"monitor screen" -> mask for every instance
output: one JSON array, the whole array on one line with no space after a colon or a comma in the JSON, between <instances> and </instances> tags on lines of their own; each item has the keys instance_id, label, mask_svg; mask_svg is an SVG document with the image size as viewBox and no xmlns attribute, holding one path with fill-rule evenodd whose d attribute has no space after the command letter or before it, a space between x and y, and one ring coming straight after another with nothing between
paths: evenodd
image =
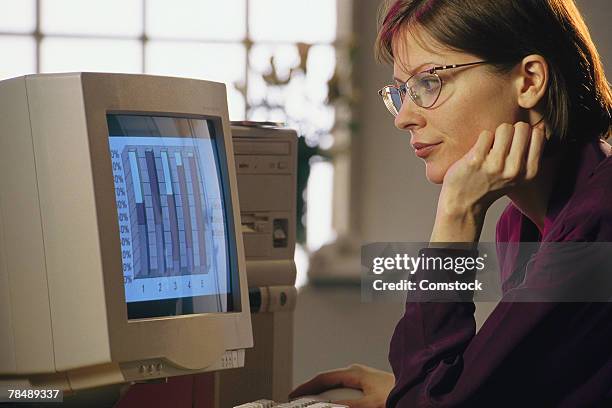
<instances>
[{"instance_id":1,"label":"monitor screen","mask_svg":"<svg viewBox=\"0 0 612 408\"><path fill-rule=\"evenodd\" d=\"M227 178L227 161L217 133L221 131L220 118L194 118L124 114L108 114L109 144L114 180L128 318L133 319L203 313L233 311L233 301L232 280L238 279L229 190L224 182Z\"/></svg>"}]
</instances>

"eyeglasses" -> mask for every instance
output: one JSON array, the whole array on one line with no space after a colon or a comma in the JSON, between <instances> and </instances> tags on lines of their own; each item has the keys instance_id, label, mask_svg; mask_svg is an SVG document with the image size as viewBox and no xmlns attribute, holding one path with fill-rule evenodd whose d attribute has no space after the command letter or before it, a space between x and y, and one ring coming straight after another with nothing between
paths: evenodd
<instances>
[{"instance_id":1,"label":"eyeglasses","mask_svg":"<svg viewBox=\"0 0 612 408\"><path fill-rule=\"evenodd\" d=\"M397 116L403 103L407 93L417 106L424 108L429 108L435 104L441 92L442 85L442 81L437 72L443 70L451 69L487 63L487 60L468 63L439 66L431 68L413 75L404 83L399 86L393 85L387 85L382 88L378 92L387 108L393 116Z\"/></svg>"}]
</instances>

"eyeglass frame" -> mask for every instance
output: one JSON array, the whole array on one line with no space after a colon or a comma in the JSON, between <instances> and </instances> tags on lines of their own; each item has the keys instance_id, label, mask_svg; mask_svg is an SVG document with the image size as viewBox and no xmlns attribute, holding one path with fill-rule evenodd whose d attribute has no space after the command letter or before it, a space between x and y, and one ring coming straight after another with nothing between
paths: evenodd
<instances>
[{"instance_id":1,"label":"eyeglass frame","mask_svg":"<svg viewBox=\"0 0 612 408\"><path fill-rule=\"evenodd\" d=\"M399 109L395 114L395 107L391 98L391 103L394 107L394 111L391 110L388 105L387 100L384 94L385 92L389 93L388 89L393 88L397 90L402 103L400 110L403 105L406 95L409 95L413 103L421 108L428 109L435 105L441 93L443 81L436 72L439 71L470 66L486 63L490 61L483 60L474 62L458 64L436 66L423 71L418 72L412 75L399 86L392 84L386 85L377 92L382 98L385 105L391 114L395 117L399 114ZM428 73L434 75L438 80L440 84L440 87L434 100L429 106L421 106L415 101L414 92L409 92L413 87L408 86L408 82L415 76L424 73Z\"/></svg>"}]
</instances>

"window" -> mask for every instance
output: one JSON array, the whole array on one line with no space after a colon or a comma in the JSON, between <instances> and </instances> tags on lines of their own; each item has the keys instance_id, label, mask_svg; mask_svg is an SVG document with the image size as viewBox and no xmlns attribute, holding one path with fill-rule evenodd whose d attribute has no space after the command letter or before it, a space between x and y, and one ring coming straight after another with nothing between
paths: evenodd
<instances>
[{"instance_id":1,"label":"window","mask_svg":"<svg viewBox=\"0 0 612 408\"><path fill-rule=\"evenodd\" d=\"M142 73L191 77L224 82L227 86L230 119L278 121L297 129L309 146L330 146L332 139L331 135L336 119L336 109L327 103L328 83L334 76L338 50L345 45L338 38L338 5L347 0L183 0L172 2L165 0L0 0L4 12L0 16L0 49L4 50L0 65L0 79L32 73L92 71ZM333 166L315 159L313 169L319 189L309 194L313 211L323 211L320 217L313 213L302 219L319 220L307 242L309 249L314 250L333 237L331 222L331 185L334 175Z\"/></svg>"}]
</instances>

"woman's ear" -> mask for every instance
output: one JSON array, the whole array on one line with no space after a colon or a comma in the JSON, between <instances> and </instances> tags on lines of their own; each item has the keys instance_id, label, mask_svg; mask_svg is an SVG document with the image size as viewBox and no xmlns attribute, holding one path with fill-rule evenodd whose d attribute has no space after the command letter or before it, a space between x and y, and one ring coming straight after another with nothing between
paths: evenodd
<instances>
[{"instance_id":1,"label":"woman's ear","mask_svg":"<svg viewBox=\"0 0 612 408\"><path fill-rule=\"evenodd\" d=\"M541 100L545 94L548 86L548 66L546 60L541 55L534 54L524 57L515 70L516 78L515 82L517 89L518 105L525 109L533 109Z\"/></svg>"}]
</instances>

